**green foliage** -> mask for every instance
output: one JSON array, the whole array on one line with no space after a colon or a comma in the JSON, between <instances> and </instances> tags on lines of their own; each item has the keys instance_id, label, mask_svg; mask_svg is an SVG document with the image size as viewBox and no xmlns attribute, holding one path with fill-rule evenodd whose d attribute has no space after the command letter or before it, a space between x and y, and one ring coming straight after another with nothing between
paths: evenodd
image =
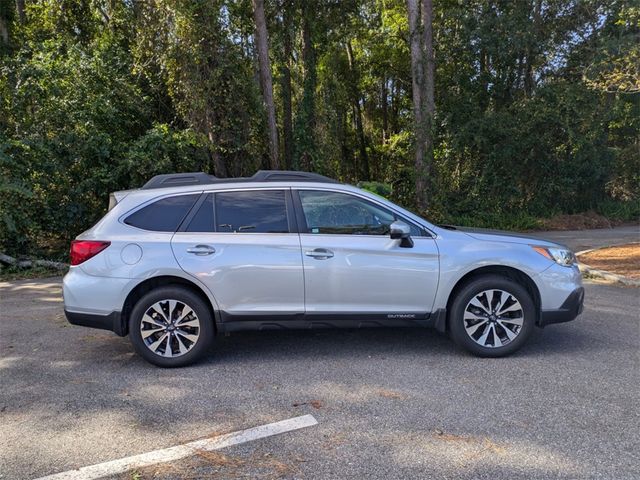
<instances>
[{"instance_id":1,"label":"green foliage","mask_svg":"<svg viewBox=\"0 0 640 480\"><path fill-rule=\"evenodd\" d=\"M358 187L376 194L382 197L387 198L391 196L392 191L392 187L390 184L379 182L369 181L367 182L359 182Z\"/></svg>"},{"instance_id":2,"label":"green foliage","mask_svg":"<svg viewBox=\"0 0 640 480\"><path fill-rule=\"evenodd\" d=\"M437 222L441 224L460 226L466 226L491 229L523 231L539 229L541 226L540 218L525 214L496 214L481 212L477 212L472 215L464 215L444 217Z\"/></svg>"},{"instance_id":3,"label":"green foliage","mask_svg":"<svg viewBox=\"0 0 640 480\"><path fill-rule=\"evenodd\" d=\"M68 240L94 223L106 211L108 192L137 187L157 173L201 170L224 176L249 175L268 165L266 126L255 59L251 3L245 0L149 0L141 3L97 0L29 0L24 24L11 1L0 2L0 248L16 253L48 248L63 251ZM471 0L434 2L434 36L436 40L436 98L434 167L427 216L437 222L515 229L536 228L538 218L593 209L615 220L638 219L640 196L640 94L638 90L639 9L624 1L543 0L538 12L533 2ZM406 4L405 0L313 0L289 2L265 2L280 133L284 134L284 71L291 77L293 165L352 183L367 179L361 186L412 209L416 204L413 149L411 85Z\"/></svg>"},{"instance_id":4,"label":"green foliage","mask_svg":"<svg viewBox=\"0 0 640 480\"><path fill-rule=\"evenodd\" d=\"M237 176L251 172L261 165L266 146L258 86L252 77L252 60L245 55L241 44L234 41L233 36L243 34L226 22L223 1L196 2L183 0L175 0L167 2L153 1L143 3L140 7L143 20L134 50L137 57L137 69L146 76L148 62L156 65L148 70L149 80L163 83L178 115L195 131L207 139L209 150L214 160L208 169L212 170L219 176ZM160 70L161 79L152 78Z\"/></svg>"},{"instance_id":5,"label":"green foliage","mask_svg":"<svg viewBox=\"0 0 640 480\"><path fill-rule=\"evenodd\" d=\"M597 212L607 218L612 220L624 222L634 221L637 222L640 217L640 201L637 200L624 202L622 201L617 201L608 199L600 203L597 208Z\"/></svg>"},{"instance_id":6,"label":"green foliage","mask_svg":"<svg viewBox=\"0 0 640 480\"><path fill-rule=\"evenodd\" d=\"M10 153L11 144L0 136L0 244L14 251L24 250L30 227L32 223L28 206L33 197L33 193L25 183L26 172L24 166L17 162Z\"/></svg>"},{"instance_id":7,"label":"green foliage","mask_svg":"<svg viewBox=\"0 0 640 480\"><path fill-rule=\"evenodd\" d=\"M636 4L620 2L612 7L611 19L605 26L603 33L598 39L601 47L597 52L592 62L585 71L584 76L585 83L591 87L605 92L640 93L640 6Z\"/></svg>"},{"instance_id":8,"label":"green foliage","mask_svg":"<svg viewBox=\"0 0 640 480\"><path fill-rule=\"evenodd\" d=\"M121 186L128 188L136 188L147 181L152 176L168 172L189 172L205 170L209 160L207 153L206 139L190 130L174 130L166 124L157 124L133 142L125 154L120 168Z\"/></svg>"},{"instance_id":9,"label":"green foliage","mask_svg":"<svg viewBox=\"0 0 640 480\"><path fill-rule=\"evenodd\" d=\"M121 185L115 173L129 142L145 131L147 127L144 99L132 79L127 63L126 51L121 46L119 37L110 30L102 31L87 44L84 32L76 42L61 35L47 38L49 24L45 22L27 30L27 38L37 38L38 42L28 41L15 58L5 62L0 73L0 91L4 92L2 109L7 131L13 133L8 153L12 162L23 170L22 178L33 194L28 206L28 218L33 232L63 232L67 238L84 229L104 212L108 193ZM55 3L34 5L31 12L56 13Z\"/></svg>"}]
</instances>

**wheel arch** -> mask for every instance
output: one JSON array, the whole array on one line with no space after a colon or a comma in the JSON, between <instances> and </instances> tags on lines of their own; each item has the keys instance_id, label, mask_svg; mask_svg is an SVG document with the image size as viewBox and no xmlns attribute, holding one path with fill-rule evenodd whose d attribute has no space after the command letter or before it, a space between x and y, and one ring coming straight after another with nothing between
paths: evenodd
<instances>
[{"instance_id":1,"label":"wheel arch","mask_svg":"<svg viewBox=\"0 0 640 480\"><path fill-rule=\"evenodd\" d=\"M451 305L459 292L465 286L470 282L480 277L490 275L499 275L513 280L526 289L533 299L536 310L536 325L538 325L540 320L541 298L539 290L536 284L528 274L516 268L502 265L491 265L477 268L468 272L459 279L451 290L447 299L446 310L447 314L446 319L446 329L449 328Z\"/></svg>"},{"instance_id":2,"label":"wheel arch","mask_svg":"<svg viewBox=\"0 0 640 480\"><path fill-rule=\"evenodd\" d=\"M123 336L128 334L130 314L137 301L149 292L157 288L165 286L181 286L188 289L200 297L210 309L211 316L214 321L214 329L217 334L219 320L214 302L200 285L183 277L172 275L162 275L146 279L139 283L130 291L125 300L123 305L121 317Z\"/></svg>"}]
</instances>

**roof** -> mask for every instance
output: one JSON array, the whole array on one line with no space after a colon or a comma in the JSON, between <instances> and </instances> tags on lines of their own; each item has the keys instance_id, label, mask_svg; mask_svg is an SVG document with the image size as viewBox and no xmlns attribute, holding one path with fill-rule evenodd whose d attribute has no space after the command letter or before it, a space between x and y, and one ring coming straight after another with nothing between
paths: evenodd
<instances>
[{"instance_id":1,"label":"roof","mask_svg":"<svg viewBox=\"0 0 640 480\"><path fill-rule=\"evenodd\" d=\"M142 188L144 190L160 188L184 186L247 182L285 182L289 181L296 182L339 183L339 182L330 178L315 173L309 172L276 170L260 170L250 177L226 178L219 178L209 174L202 172L180 173L156 175L144 184Z\"/></svg>"}]
</instances>

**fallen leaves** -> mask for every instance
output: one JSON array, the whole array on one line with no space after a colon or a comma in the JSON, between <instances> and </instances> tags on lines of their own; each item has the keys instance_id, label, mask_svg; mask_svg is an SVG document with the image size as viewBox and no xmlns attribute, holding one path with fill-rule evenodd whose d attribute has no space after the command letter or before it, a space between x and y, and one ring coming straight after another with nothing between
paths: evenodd
<instances>
[{"instance_id":1,"label":"fallen leaves","mask_svg":"<svg viewBox=\"0 0 640 480\"><path fill-rule=\"evenodd\" d=\"M312 401L302 402L297 402L292 404L293 407L298 407L306 405L310 405L311 406L315 409L319 409L323 407L323 403L319 400L310 400Z\"/></svg>"}]
</instances>

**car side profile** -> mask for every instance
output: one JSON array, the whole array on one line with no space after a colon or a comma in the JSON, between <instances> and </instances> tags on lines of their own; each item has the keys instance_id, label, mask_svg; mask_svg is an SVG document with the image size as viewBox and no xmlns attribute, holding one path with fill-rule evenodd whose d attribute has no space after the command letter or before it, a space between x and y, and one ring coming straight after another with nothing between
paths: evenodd
<instances>
[{"instance_id":1,"label":"car side profile","mask_svg":"<svg viewBox=\"0 0 640 480\"><path fill-rule=\"evenodd\" d=\"M148 361L163 368L192 364L209 350L215 335L232 331L274 329L388 327L422 326L448 333L457 344L476 355L494 357L508 355L522 346L534 328L572 320L582 312L584 289L573 253L562 245L521 235L435 225L372 193L312 173L279 171L260 171L250 178L221 179L202 173L156 175L140 189L111 193L109 211L95 226L78 236L71 244L71 266L63 285L65 313L69 323L114 331L119 336L129 336L136 351Z\"/></svg>"}]
</instances>

